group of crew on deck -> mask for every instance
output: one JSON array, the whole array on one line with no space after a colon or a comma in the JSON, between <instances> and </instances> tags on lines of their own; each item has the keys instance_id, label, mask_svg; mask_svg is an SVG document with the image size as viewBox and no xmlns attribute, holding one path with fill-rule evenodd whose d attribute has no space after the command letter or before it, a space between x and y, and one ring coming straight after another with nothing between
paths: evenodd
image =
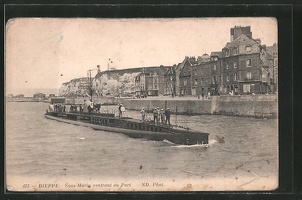
<instances>
[{"instance_id":1,"label":"group of crew on deck","mask_svg":"<svg viewBox=\"0 0 302 200\"><path fill-rule=\"evenodd\" d=\"M95 113L99 113L101 108L101 104L94 104L92 101L88 100L89 101L84 100L84 104L72 105L66 105L62 103L51 103L47 111L50 112L75 112L86 113L88 112L89 114L93 112Z\"/></svg>"},{"instance_id":2,"label":"group of crew on deck","mask_svg":"<svg viewBox=\"0 0 302 200\"><path fill-rule=\"evenodd\" d=\"M49 105L48 111L51 112L65 112L66 106L64 104L60 103L54 104L53 103Z\"/></svg>"},{"instance_id":3,"label":"group of crew on deck","mask_svg":"<svg viewBox=\"0 0 302 200\"><path fill-rule=\"evenodd\" d=\"M101 105L102 104L94 104L91 100L85 101L87 100L84 100L84 104L72 105L66 105L62 103L59 104L55 103L51 103L47 111L48 112L67 112L86 113L88 112L89 114L94 113L100 113ZM170 117L171 113L169 107L165 110L158 107L153 109L153 120L154 124L169 125L170 127ZM118 113L120 118L125 117L126 113L126 110L124 105L120 104L118 104ZM142 122L147 121L146 117L147 113L144 107L140 112L141 112ZM151 119L148 120L151 121Z\"/></svg>"},{"instance_id":4,"label":"group of crew on deck","mask_svg":"<svg viewBox=\"0 0 302 200\"><path fill-rule=\"evenodd\" d=\"M158 125L161 124L166 124L170 125L170 117L171 113L169 108L165 109L167 110L161 109L158 107L156 108L154 108L153 113L153 122ZM141 112L142 120L143 121L147 120L146 119L146 112L145 108L142 108Z\"/></svg>"}]
</instances>

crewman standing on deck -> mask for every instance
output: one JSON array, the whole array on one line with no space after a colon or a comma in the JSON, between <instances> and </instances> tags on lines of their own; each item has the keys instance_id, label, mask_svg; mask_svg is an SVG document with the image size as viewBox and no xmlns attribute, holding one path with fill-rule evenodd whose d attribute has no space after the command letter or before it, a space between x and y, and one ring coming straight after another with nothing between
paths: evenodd
<instances>
[{"instance_id":1,"label":"crewman standing on deck","mask_svg":"<svg viewBox=\"0 0 302 200\"><path fill-rule=\"evenodd\" d=\"M145 116L146 114L144 106L141 111L142 121L143 123L145 120Z\"/></svg>"},{"instance_id":2,"label":"crewman standing on deck","mask_svg":"<svg viewBox=\"0 0 302 200\"><path fill-rule=\"evenodd\" d=\"M170 127L170 115L171 113L168 107L165 112L166 120L165 119L165 124L167 124L167 121Z\"/></svg>"},{"instance_id":3,"label":"crewman standing on deck","mask_svg":"<svg viewBox=\"0 0 302 200\"><path fill-rule=\"evenodd\" d=\"M165 114L164 109L160 109L159 115L160 119L160 123L164 124L165 122Z\"/></svg>"},{"instance_id":4,"label":"crewman standing on deck","mask_svg":"<svg viewBox=\"0 0 302 200\"><path fill-rule=\"evenodd\" d=\"M158 111L156 107L153 111L154 123L158 123Z\"/></svg>"},{"instance_id":5,"label":"crewman standing on deck","mask_svg":"<svg viewBox=\"0 0 302 200\"><path fill-rule=\"evenodd\" d=\"M50 103L48 111L50 112L54 112L54 106L52 101L51 104Z\"/></svg>"},{"instance_id":6,"label":"crewman standing on deck","mask_svg":"<svg viewBox=\"0 0 302 200\"><path fill-rule=\"evenodd\" d=\"M92 110L93 112L93 106L94 108L93 103L91 100L89 100L88 105L88 111L90 116L91 112Z\"/></svg>"},{"instance_id":7,"label":"crewman standing on deck","mask_svg":"<svg viewBox=\"0 0 302 200\"><path fill-rule=\"evenodd\" d=\"M122 117L122 109L121 111L122 104L118 104L119 117Z\"/></svg>"}]
</instances>

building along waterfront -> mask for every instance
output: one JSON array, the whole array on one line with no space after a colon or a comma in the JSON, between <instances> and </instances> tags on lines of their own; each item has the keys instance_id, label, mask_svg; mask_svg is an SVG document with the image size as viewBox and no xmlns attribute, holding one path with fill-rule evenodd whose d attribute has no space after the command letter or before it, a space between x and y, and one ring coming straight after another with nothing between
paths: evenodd
<instances>
[{"instance_id":1,"label":"building along waterfront","mask_svg":"<svg viewBox=\"0 0 302 200\"><path fill-rule=\"evenodd\" d=\"M254 39L251 30L250 26L243 27L237 26L230 29L230 39L221 50L211 52L209 56L206 52L201 56L186 56L182 62L171 66L158 66L131 68L119 70L113 70L101 71L99 65L97 75L92 79L92 84L93 95L100 96L145 98L149 96L168 96L172 97L179 96L196 96L237 95L247 95L276 93L278 86L278 45L268 46L261 44L261 39ZM87 85L82 82L89 79L74 79L68 83L64 83L61 89L61 96L69 96L72 94L78 96L83 96L87 91Z\"/></svg>"}]
</instances>

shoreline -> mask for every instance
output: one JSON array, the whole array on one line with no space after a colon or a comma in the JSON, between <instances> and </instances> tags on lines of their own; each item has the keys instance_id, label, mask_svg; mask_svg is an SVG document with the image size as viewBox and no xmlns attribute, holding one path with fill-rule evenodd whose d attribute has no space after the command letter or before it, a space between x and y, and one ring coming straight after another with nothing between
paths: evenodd
<instances>
[{"instance_id":1,"label":"shoreline","mask_svg":"<svg viewBox=\"0 0 302 200\"><path fill-rule=\"evenodd\" d=\"M231 96L212 96L211 99L202 99L193 96L177 97L164 96L143 98L139 99L127 98L103 97L93 97L93 102L100 103L105 106L108 105L115 105L122 104L129 110L134 110L139 111L144 107L147 112L151 113L155 107L159 107L165 109L169 107L172 114L185 115L191 116L198 115L214 115L233 116L242 117L265 118L276 119L278 116L278 95L253 95ZM10 98L5 100L8 102L38 102L49 103L49 99L40 99L29 97L25 98ZM82 104L87 97L80 97L76 98L66 98L66 104Z\"/></svg>"}]
</instances>

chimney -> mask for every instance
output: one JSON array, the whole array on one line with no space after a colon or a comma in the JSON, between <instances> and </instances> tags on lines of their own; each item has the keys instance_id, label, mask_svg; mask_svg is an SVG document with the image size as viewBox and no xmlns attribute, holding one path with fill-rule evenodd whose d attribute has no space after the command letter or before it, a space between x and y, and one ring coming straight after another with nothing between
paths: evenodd
<instances>
[{"instance_id":1,"label":"chimney","mask_svg":"<svg viewBox=\"0 0 302 200\"><path fill-rule=\"evenodd\" d=\"M260 38L255 39L256 42L261 45L261 41Z\"/></svg>"},{"instance_id":2,"label":"chimney","mask_svg":"<svg viewBox=\"0 0 302 200\"><path fill-rule=\"evenodd\" d=\"M98 67L97 72L98 73L100 73L101 72L100 67L100 65L97 65L97 69Z\"/></svg>"}]
</instances>

